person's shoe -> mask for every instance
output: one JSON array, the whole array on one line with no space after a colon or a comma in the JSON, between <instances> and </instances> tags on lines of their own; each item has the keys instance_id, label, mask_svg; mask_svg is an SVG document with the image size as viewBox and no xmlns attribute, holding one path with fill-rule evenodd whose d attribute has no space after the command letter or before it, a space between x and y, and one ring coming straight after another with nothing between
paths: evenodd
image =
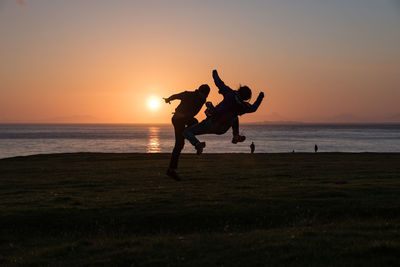
<instances>
[{"instance_id":1,"label":"person's shoe","mask_svg":"<svg viewBox=\"0 0 400 267\"><path fill-rule=\"evenodd\" d=\"M195 153L198 155L202 154L203 150L206 146L206 143L204 142L200 142L196 144L195 148L197 152Z\"/></svg>"},{"instance_id":2,"label":"person's shoe","mask_svg":"<svg viewBox=\"0 0 400 267\"><path fill-rule=\"evenodd\" d=\"M177 181L181 181L181 179L174 169L168 169L166 173L167 175L168 176L172 178Z\"/></svg>"},{"instance_id":3,"label":"person's shoe","mask_svg":"<svg viewBox=\"0 0 400 267\"><path fill-rule=\"evenodd\" d=\"M238 135L234 135L236 136L233 136L232 141L233 144L237 144L239 142L244 142L246 138L245 136Z\"/></svg>"}]
</instances>

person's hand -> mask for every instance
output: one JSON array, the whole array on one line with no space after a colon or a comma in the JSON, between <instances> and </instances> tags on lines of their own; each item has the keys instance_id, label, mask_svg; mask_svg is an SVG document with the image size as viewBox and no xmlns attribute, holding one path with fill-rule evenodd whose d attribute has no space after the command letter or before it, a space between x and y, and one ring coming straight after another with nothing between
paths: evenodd
<instances>
[{"instance_id":1,"label":"person's hand","mask_svg":"<svg viewBox=\"0 0 400 267\"><path fill-rule=\"evenodd\" d=\"M264 92L260 92L258 97L260 98L264 98Z\"/></svg>"},{"instance_id":2,"label":"person's hand","mask_svg":"<svg viewBox=\"0 0 400 267\"><path fill-rule=\"evenodd\" d=\"M217 74L217 70L215 68L212 72L213 74Z\"/></svg>"},{"instance_id":3,"label":"person's hand","mask_svg":"<svg viewBox=\"0 0 400 267\"><path fill-rule=\"evenodd\" d=\"M169 98L163 98L165 102L166 103L170 104L170 102Z\"/></svg>"}]
</instances>

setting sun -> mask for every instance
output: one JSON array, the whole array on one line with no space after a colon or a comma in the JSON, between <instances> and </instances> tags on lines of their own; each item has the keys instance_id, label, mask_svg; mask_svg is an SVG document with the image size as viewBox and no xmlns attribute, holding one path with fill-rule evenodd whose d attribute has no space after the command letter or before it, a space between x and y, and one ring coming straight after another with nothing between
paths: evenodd
<instances>
[{"instance_id":1,"label":"setting sun","mask_svg":"<svg viewBox=\"0 0 400 267\"><path fill-rule=\"evenodd\" d=\"M155 96L152 96L148 98L147 104L149 109L151 110L155 110L159 109L160 105L160 98Z\"/></svg>"}]
</instances>

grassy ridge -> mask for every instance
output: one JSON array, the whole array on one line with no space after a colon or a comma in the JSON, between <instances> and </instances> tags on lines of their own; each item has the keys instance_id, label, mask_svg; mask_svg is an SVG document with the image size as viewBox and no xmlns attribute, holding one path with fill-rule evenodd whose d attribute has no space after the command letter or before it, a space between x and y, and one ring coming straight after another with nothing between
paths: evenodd
<instances>
[{"instance_id":1,"label":"grassy ridge","mask_svg":"<svg viewBox=\"0 0 400 267\"><path fill-rule=\"evenodd\" d=\"M183 182L175 182L164 175L170 154L112 154L78 153L20 157L0 160L0 265L92 265L219 266L302 265L311 266L368 265L396 265L400 260L400 154L370 153L355 154L329 153L307 154L205 154L201 156L183 154L179 169ZM344 180L346 184L334 184L338 180Z\"/></svg>"}]
</instances>

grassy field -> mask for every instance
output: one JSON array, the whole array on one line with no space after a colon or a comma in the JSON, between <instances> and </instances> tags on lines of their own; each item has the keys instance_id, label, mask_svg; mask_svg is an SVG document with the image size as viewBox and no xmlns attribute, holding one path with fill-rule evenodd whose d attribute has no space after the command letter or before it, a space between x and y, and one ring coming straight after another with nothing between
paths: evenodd
<instances>
[{"instance_id":1,"label":"grassy field","mask_svg":"<svg viewBox=\"0 0 400 267\"><path fill-rule=\"evenodd\" d=\"M179 171L184 181L177 182L164 176L170 154L112 154L78 153L20 157L0 160L0 266L24 265L99 266L308 266L398 266L400 259L400 154L354 154L332 153L302 154L204 154L200 156L186 154L182 156Z\"/></svg>"}]
</instances>

